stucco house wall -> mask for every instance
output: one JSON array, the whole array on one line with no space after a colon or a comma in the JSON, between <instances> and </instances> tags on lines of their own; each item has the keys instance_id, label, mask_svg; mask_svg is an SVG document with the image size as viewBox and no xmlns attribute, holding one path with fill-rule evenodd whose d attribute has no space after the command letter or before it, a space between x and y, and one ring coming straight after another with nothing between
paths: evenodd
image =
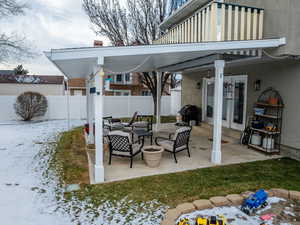
<instances>
[{"instance_id":1,"label":"stucco house wall","mask_svg":"<svg viewBox=\"0 0 300 225\"><path fill-rule=\"evenodd\" d=\"M64 85L62 84L58 85L54 84L26 84L6 83L0 83L0 95L15 96L17 96L25 92L31 91L40 93L46 96L57 96L64 95Z\"/></svg>"},{"instance_id":2,"label":"stucco house wall","mask_svg":"<svg viewBox=\"0 0 300 225\"><path fill-rule=\"evenodd\" d=\"M299 28L300 24L300 0L225 0L226 3L232 3L249 6L265 9L263 38L286 37L287 39L287 45L279 48L274 51L274 54L283 54L300 55L300 38L299 40L300 32Z\"/></svg>"},{"instance_id":3,"label":"stucco house wall","mask_svg":"<svg viewBox=\"0 0 300 225\"><path fill-rule=\"evenodd\" d=\"M232 76L237 75L248 75L247 112L247 117L251 115L253 106L261 92L269 87L272 87L279 91L285 104L283 117L282 140L282 144L294 148L300 149L300 118L299 114L300 110L300 104L299 100L300 92L300 63L296 61L281 61L283 62L278 62L263 64L257 64L238 67L226 68L225 71L225 76L228 75ZM214 71L200 71L196 72L183 74L182 89L182 105L193 104L202 107L202 89L197 89L197 83L202 81L204 77L208 76L209 72L214 77ZM261 80L261 91L254 91L254 83L257 79Z\"/></svg>"}]
</instances>

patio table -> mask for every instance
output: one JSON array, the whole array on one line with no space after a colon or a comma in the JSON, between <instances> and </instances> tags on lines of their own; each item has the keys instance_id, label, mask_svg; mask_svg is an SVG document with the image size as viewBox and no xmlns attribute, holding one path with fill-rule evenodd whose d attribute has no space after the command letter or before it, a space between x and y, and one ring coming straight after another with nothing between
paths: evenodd
<instances>
[{"instance_id":1,"label":"patio table","mask_svg":"<svg viewBox=\"0 0 300 225\"><path fill-rule=\"evenodd\" d=\"M144 129L134 129L132 132L132 136L135 135L137 136L139 141L140 141L141 137L142 138L144 142L144 138L146 137L150 137L151 144L152 146L153 140L153 133L152 131L148 131Z\"/></svg>"}]
</instances>

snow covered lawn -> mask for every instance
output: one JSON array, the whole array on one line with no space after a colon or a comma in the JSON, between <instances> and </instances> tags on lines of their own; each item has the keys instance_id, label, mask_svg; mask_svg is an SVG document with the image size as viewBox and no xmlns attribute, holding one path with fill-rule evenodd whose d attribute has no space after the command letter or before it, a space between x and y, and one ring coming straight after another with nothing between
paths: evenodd
<instances>
[{"instance_id":1,"label":"snow covered lawn","mask_svg":"<svg viewBox=\"0 0 300 225\"><path fill-rule=\"evenodd\" d=\"M234 181L236 186L240 186L239 192L245 191L250 185L254 187L258 183L269 188L274 186L298 190L300 180L298 179L299 163L288 159L276 160L215 168L210 168L182 173L157 176L117 183L100 185L82 185L79 192L66 193L54 170L50 168L52 156L55 151L59 133L67 129L67 121L48 121L38 123L24 123L20 122L0 124L0 206L1 224L10 225L113 225L157 225L161 220L168 206L174 204L178 201L183 202L187 197L191 200L213 196L217 194L223 194L236 193L232 186L228 185L228 180ZM84 121L72 121L72 127L83 125ZM269 175L261 179L259 175L262 170ZM218 181L218 190L209 188ZM130 199L130 193L135 193L134 200ZM258 176L252 179L253 172ZM284 178L287 180L280 186ZM240 174L241 169L245 172ZM276 179L272 178L275 173Z\"/></svg>"},{"instance_id":2,"label":"snow covered lawn","mask_svg":"<svg viewBox=\"0 0 300 225\"><path fill-rule=\"evenodd\" d=\"M56 135L60 132L66 129L67 125L66 121L48 121L50 122L32 123L12 122L4 123L0 123L0 204L1 224L10 225L63 225L72 224L69 217L62 214L53 212L56 207L54 199L55 197L55 186L44 186L42 173L44 172L43 159L39 158L39 152L48 145L44 142L51 142L55 141ZM73 126L83 125L83 121L72 121Z\"/></svg>"},{"instance_id":3,"label":"snow covered lawn","mask_svg":"<svg viewBox=\"0 0 300 225\"><path fill-rule=\"evenodd\" d=\"M51 161L51 157L54 152L58 135L67 129L67 121L45 121L47 122L32 123L14 122L0 123L0 204L1 224L10 225L91 225L95 224L100 225L128 224L137 225L141 224L152 225L158 224L164 213L166 207L155 201L136 203L126 199L126 198L113 201L102 200L100 205L95 207L93 203L93 199L87 200L82 200L72 193L64 193L64 189L53 171L48 169ZM84 121L72 121L72 127L83 125Z\"/></svg>"}]
</instances>

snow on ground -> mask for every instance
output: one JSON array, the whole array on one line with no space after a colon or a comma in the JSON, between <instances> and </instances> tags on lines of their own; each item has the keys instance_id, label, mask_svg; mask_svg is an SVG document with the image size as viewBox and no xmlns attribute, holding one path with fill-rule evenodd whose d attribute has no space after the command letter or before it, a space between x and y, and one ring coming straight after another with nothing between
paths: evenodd
<instances>
[{"instance_id":1,"label":"snow on ground","mask_svg":"<svg viewBox=\"0 0 300 225\"><path fill-rule=\"evenodd\" d=\"M227 207L218 207L211 209L196 211L192 213L184 215L183 215L177 220L179 221L180 219L187 218L191 221L195 221L195 219L199 216L203 217L208 218L211 216L223 215L229 222L229 224L234 225L258 225L262 223L262 222L259 215L260 214L267 210L271 208L272 204L275 204L286 200L280 198L274 197L272 197L267 200L268 204L268 206L267 207L256 212L256 215L252 216L249 216L241 211L239 207L233 207L235 206ZM272 225L274 224L272 220L264 222L267 225ZM284 223L279 224L282 225L290 225L292 224Z\"/></svg>"},{"instance_id":2,"label":"snow on ground","mask_svg":"<svg viewBox=\"0 0 300 225\"><path fill-rule=\"evenodd\" d=\"M64 190L59 184L58 179L51 170L47 170L49 161L53 152L57 136L61 132L67 130L67 121L50 121L30 123L18 122L12 122L0 123L0 206L1 224L10 225L88 225L121 225L125 224L132 225L155 225L159 223L166 209L161 203L154 201L138 204L126 199L119 200L114 202L106 201L100 206L96 208L89 200L83 201L77 199L75 194L68 202L64 202ZM83 124L83 121L72 121L72 126L78 126ZM129 204L131 206L125 214L123 209L128 207Z\"/></svg>"},{"instance_id":3,"label":"snow on ground","mask_svg":"<svg viewBox=\"0 0 300 225\"><path fill-rule=\"evenodd\" d=\"M55 137L57 133L67 129L67 121L46 121L48 122L30 123L4 123L0 124L0 204L1 224L10 225L63 225L71 224L70 218L62 214L55 214L52 210L54 193L51 188L47 189L40 188L42 180L40 171L36 170L36 165L40 162L35 158L40 149L45 146L42 143L50 140L55 141ZM77 126L84 123L81 121L72 121L72 126Z\"/></svg>"}]
</instances>

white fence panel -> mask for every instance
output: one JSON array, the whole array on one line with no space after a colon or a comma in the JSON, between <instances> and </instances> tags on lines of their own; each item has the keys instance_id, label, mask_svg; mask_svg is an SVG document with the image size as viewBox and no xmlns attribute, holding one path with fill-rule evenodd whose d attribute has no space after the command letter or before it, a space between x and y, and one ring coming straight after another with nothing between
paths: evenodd
<instances>
[{"instance_id":1,"label":"white fence panel","mask_svg":"<svg viewBox=\"0 0 300 225\"><path fill-rule=\"evenodd\" d=\"M17 119L17 115L15 113L14 108L14 104L16 100L16 96L9 96L1 97L0 95L0 120L15 120Z\"/></svg>"},{"instance_id":2,"label":"white fence panel","mask_svg":"<svg viewBox=\"0 0 300 225\"><path fill-rule=\"evenodd\" d=\"M177 114L181 108L181 89L175 89L171 90L171 104L170 102L171 110L171 115L177 115Z\"/></svg>"},{"instance_id":3,"label":"white fence panel","mask_svg":"<svg viewBox=\"0 0 300 225\"><path fill-rule=\"evenodd\" d=\"M153 100L151 96L104 96L104 116L123 117L131 117L136 110L141 114L153 114L154 107ZM68 96L46 96L48 101L48 111L44 117L39 119L67 119L68 111ZM70 107L69 111L71 119L86 119L86 96L69 96ZM17 96L0 96L0 102L1 106L0 115L0 121L16 120L19 119L15 113L13 105L14 105ZM162 96L162 115L171 115L171 96Z\"/></svg>"}]
</instances>

